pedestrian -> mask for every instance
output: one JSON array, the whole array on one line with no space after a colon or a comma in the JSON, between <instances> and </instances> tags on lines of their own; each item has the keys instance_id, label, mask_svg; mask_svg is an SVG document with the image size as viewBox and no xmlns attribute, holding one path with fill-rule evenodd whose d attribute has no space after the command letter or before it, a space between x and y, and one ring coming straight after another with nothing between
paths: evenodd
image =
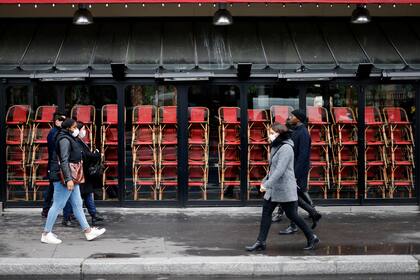
<instances>
[{"instance_id":1,"label":"pedestrian","mask_svg":"<svg viewBox=\"0 0 420 280\"><path fill-rule=\"evenodd\" d=\"M57 133L60 131L62 123L66 118L65 114L61 112L56 112L53 116L54 125L49 132L47 137L48 153L48 164L47 168L48 172L49 184L48 188L44 192L43 196L44 198L43 209L41 213L42 217L46 218L52 203L54 189L53 182L59 178L54 178L54 174L56 174L59 167L57 158L56 153L55 141Z\"/></svg>"},{"instance_id":2,"label":"pedestrian","mask_svg":"<svg viewBox=\"0 0 420 280\"><path fill-rule=\"evenodd\" d=\"M41 238L41 242L49 244L59 244L62 242L52 231L55 222L59 213L64 207L67 201L70 200L75 216L79 223L88 241L95 239L105 232L105 228L99 229L94 227L90 227L83 212L82 203L79 184L84 182L82 163L82 152L75 139L79 133L76 121L72 119L66 119L62 124L62 129L57 133L56 149L60 169L53 173L54 178L62 178L63 181L57 180L53 182L54 187L53 204L49 211L46 223Z\"/></svg>"},{"instance_id":3,"label":"pedestrian","mask_svg":"<svg viewBox=\"0 0 420 280\"><path fill-rule=\"evenodd\" d=\"M104 219L97 212L94 200L94 188L101 188L102 183L101 178L102 175L99 170L94 169L97 173L93 175L91 169L100 162L101 156L98 150L91 152L90 148L83 140L86 136L86 126L81 122L77 122L77 127L79 130L79 136L75 138L78 144L79 144L82 151L83 164L83 168L85 177L85 182L80 184L80 190L82 199L91 217L91 222L94 226L96 223L104 221ZM63 211L63 219L62 224L65 226L73 226L71 220L72 208L67 203Z\"/></svg>"},{"instance_id":4,"label":"pedestrian","mask_svg":"<svg viewBox=\"0 0 420 280\"><path fill-rule=\"evenodd\" d=\"M307 212L312 220L312 229L315 229L322 216L315 208L308 192L308 177L310 166L311 138L307 128L305 124L307 120L305 113L300 110L293 110L287 121L287 125L292 131L292 138L294 145L294 168L296 180L298 188L298 205ZM299 228L292 222L286 229L279 232L279 234L295 234Z\"/></svg>"},{"instance_id":5,"label":"pedestrian","mask_svg":"<svg viewBox=\"0 0 420 280\"><path fill-rule=\"evenodd\" d=\"M247 251L265 250L267 237L272 221L272 214L278 203L284 211L286 216L298 226L303 232L307 240L307 244L304 250L310 250L314 249L320 240L298 214L298 203L297 186L294 169L294 161L293 142L290 137L290 133L287 127L276 122L269 128L269 140L271 143L271 148L269 164L269 173L263 180L259 191L265 192L263 206L259 235L256 242L252 246L246 247Z\"/></svg>"}]
</instances>

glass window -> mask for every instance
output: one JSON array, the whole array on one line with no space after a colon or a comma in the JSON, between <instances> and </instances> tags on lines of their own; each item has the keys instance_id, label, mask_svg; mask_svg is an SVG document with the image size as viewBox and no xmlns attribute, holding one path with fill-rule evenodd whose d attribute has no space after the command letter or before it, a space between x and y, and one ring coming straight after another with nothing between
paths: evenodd
<instances>
[{"instance_id":1,"label":"glass window","mask_svg":"<svg viewBox=\"0 0 420 280\"><path fill-rule=\"evenodd\" d=\"M366 190L365 198L411 198L415 196L414 159L414 136L413 131L415 128L415 85L392 85L371 85L366 88L365 131L365 147L366 167L365 174L366 182L365 186Z\"/></svg>"},{"instance_id":2,"label":"glass window","mask_svg":"<svg viewBox=\"0 0 420 280\"><path fill-rule=\"evenodd\" d=\"M177 92L176 87L169 85L155 86L133 85L126 88L125 93L125 101L127 113L126 128L126 158L129 168L126 169L126 199L131 200L176 200L178 183L177 166Z\"/></svg>"},{"instance_id":3,"label":"glass window","mask_svg":"<svg viewBox=\"0 0 420 280\"><path fill-rule=\"evenodd\" d=\"M95 199L108 200L117 200L120 189L118 185L118 121L117 98L116 90L113 86L103 85L97 86L73 85L65 88L65 106L67 115L85 124L87 133L83 140L90 147L93 152L96 148L101 154L103 163L105 167L103 177L98 180L94 186L94 191Z\"/></svg>"},{"instance_id":4,"label":"glass window","mask_svg":"<svg viewBox=\"0 0 420 280\"><path fill-rule=\"evenodd\" d=\"M260 199L264 196L259 190L262 180L266 175L268 171L268 163L270 148L267 138L267 130L270 124L274 122L279 122L285 124L290 112L295 109L299 109L299 100L298 98L299 92L296 88L289 86L274 86L254 85L249 87L248 98L248 163L248 168L247 172L248 180L248 190L247 195L248 199Z\"/></svg>"},{"instance_id":5,"label":"glass window","mask_svg":"<svg viewBox=\"0 0 420 280\"><path fill-rule=\"evenodd\" d=\"M168 69L182 69L186 70L191 69L195 67L195 50L193 36L193 30L191 22L173 22L169 23L164 23L163 32L162 58L164 67Z\"/></svg>"},{"instance_id":6,"label":"glass window","mask_svg":"<svg viewBox=\"0 0 420 280\"><path fill-rule=\"evenodd\" d=\"M240 128L239 89L234 86L194 86L189 89L189 106L188 110L189 118L189 137L188 141L189 153L188 163L189 165L189 177L188 181L189 195L189 200L240 200L240 137L239 132Z\"/></svg>"},{"instance_id":7,"label":"glass window","mask_svg":"<svg viewBox=\"0 0 420 280\"><path fill-rule=\"evenodd\" d=\"M22 57L32 37L32 35L35 29L35 25L29 25L25 23L15 23L6 25L3 31L0 42L0 63L2 67L9 68L11 67L4 65L10 65L15 67L19 64Z\"/></svg>"},{"instance_id":8,"label":"glass window","mask_svg":"<svg viewBox=\"0 0 420 280\"><path fill-rule=\"evenodd\" d=\"M43 84L39 84L33 88L33 95L30 95L29 86L11 86L6 89L7 110L6 121L6 160L7 168L6 172L7 196L7 200L42 200L43 196L43 192L49 185L47 165L48 161L47 136L53 125L53 115L57 108L57 98L56 89L53 85Z\"/></svg>"},{"instance_id":9,"label":"glass window","mask_svg":"<svg viewBox=\"0 0 420 280\"><path fill-rule=\"evenodd\" d=\"M357 127L357 89L351 85L332 85L328 88L320 84L314 84L306 88L306 111L308 119L308 128L311 138L311 164L308 179L309 191L313 197L335 199L358 199L358 188Z\"/></svg>"}]
</instances>

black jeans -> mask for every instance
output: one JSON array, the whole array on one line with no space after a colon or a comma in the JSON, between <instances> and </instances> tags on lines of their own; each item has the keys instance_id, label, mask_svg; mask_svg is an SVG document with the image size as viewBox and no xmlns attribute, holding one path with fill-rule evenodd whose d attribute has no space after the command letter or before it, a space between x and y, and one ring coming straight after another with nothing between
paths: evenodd
<instances>
[{"instance_id":1,"label":"black jeans","mask_svg":"<svg viewBox=\"0 0 420 280\"><path fill-rule=\"evenodd\" d=\"M285 213L287 217L299 227L305 235L305 236L308 241L312 239L314 235L312 231L309 227L304 221L298 214L298 201L281 203L276 202L272 202L270 198L270 200L264 200L261 220L260 229L258 240L264 242L266 241L268 234L272 221L272 214L278 204L279 204Z\"/></svg>"},{"instance_id":2,"label":"black jeans","mask_svg":"<svg viewBox=\"0 0 420 280\"><path fill-rule=\"evenodd\" d=\"M54 193L54 189L53 182L50 181L50 183L48 187L44 192L43 196L44 196L43 210L48 211L52 204L53 195Z\"/></svg>"}]
</instances>

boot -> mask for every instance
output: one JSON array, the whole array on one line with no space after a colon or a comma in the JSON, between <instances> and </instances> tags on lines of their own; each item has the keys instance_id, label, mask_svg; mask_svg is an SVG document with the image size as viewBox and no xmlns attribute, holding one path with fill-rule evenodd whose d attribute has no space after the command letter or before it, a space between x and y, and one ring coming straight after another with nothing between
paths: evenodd
<instances>
[{"instance_id":1,"label":"boot","mask_svg":"<svg viewBox=\"0 0 420 280\"><path fill-rule=\"evenodd\" d=\"M43 218L47 218L49 210L49 208L43 208L42 213L41 211L41 215Z\"/></svg>"},{"instance_id":2,"label":"boot","mask_svg":"<svg viewBox=\"0 0 420 280\"><path fill-rule=\"evenodd\" d=\"M313 235L313 238L307 242L307 246L302 249L306 250L314 250L318 244L319 244L320 240L316 235Z\"/></svg>"},{"instance_id":3,"label":"boot","mask_svg":"<svg viewBox=\"0 0 420 280\"><path fill-rule=\"evenodd\" d=\"M246 247L246 251L252 252L255 251L264 251L266 248L266 242L264 242L257 240L253 245L249 246Z\"/></svg>"},{"instance_id":4,"label":"boot","mask_svg":"<svg viewBox=\"0 0 420 280\"><path fill-rule=\"evenodd\" d=\"M96 223L104 221L104 218L96 214L94 215L92 215L92 219L91 222L92 220L92 225L95 225Z\"/></svg>"},{"instance_id":5,"label":"boot","mask_svg":"<svg viewBox=\"0 0 420 280\"><path fill-rule=\"evenodd\" d=\"M299 197L298 200L298 205L307 212L308 212L310 217L311 217L313 223L312 225L312 229L315 229L318 223L322 216L319 212L315 211L317 210L309 204L301 197Z\"/></svg>"},{"instance_id":6,"label":"boot","mask_svg":"<svg viewBox=\"0 0 420 280\"><path fill-rule=\"evenodd\" d=\"M312 207L315 207L313 202L308 192L306 191L304 192L302 192L302 197L305 201L306 202Z\"/></svg>"}]
</instances>

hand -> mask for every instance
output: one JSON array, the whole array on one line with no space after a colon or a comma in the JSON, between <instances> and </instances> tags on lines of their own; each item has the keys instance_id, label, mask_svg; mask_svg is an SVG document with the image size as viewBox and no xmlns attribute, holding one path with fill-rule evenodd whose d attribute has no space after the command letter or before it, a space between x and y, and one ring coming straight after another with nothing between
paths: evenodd
<instances>
[{"instance_id":1,"label":"hand","mask_svg":"<svg viewBox=\"0 0 420 280\"><path fill-rule=\"evenodd\" d=\"M74 182L71 180L67 182L66 185L68 190L71 191L74 189Z\"/></svg>"},{"instance_id":2,"label":"hand","mask_svg":"<svg viewBox=\"0 0 420 280\"><path fill-rule=\"evenodd\" d=\"M266 189L262 183L260 186L260 192L266 192Z\"/></svg>"}]
</instances>

